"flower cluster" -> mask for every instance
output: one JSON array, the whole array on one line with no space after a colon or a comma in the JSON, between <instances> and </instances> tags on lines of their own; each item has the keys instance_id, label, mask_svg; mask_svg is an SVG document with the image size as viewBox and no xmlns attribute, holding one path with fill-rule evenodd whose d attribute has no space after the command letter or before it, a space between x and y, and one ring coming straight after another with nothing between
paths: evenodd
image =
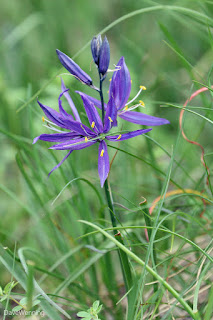
<instances>
[{"instance_id":1,"label":"flower cluster","mask_svg":"<svg viewBox=\"0 0 213 320\"><path fill-rule=\"evenodd\" d=\"M106 140L115 142L129 139L148 132L153 129L141 129L121 134L114 134L110 133L111 128L117 126L117 116L125 120L139 125L156 126L169 123L168 120L148 115L132 110L143 104L142 100L137 104L132 106L132 104L138 97L142 90L147 89L142 86L137 94L132 100L128 101L131 90L131 80L129 71L126 65L124 57L121 57L113 73L109 88L109 99L106 105L103 100L102 83L106 77L109 66L110 58L110 51L109 44L106 37L102 40L100 34L98 37L94 37L91 43L91 49L94 62L98 70L100 81L100 88L95 87L90 76L86 73L69 57L61 51L56 50L59 59L61 63L74 77L100 94L100 100L81 92L77 91L81 98L89 121L90 127L84 125L74 104L62 79L61 82L61 93L58 98L59 112L37 101L47 118L46 120L43 116L43 121L46 122L46 126L54 131L54 133L48 134L42 134L34 139L33 143L41 140L58 143L50 147L50 149L61 150L70 150L64 158L59 164L52 169L49 175L63 163L74 150L80 150L88 147L99 142L98 163L98 171L102 188L108 176L110 168ZM71 109L72 115L64 110L62 103L62 95L66 98ZM99 114L97 108L102 109L102 120Z\"/></svg>"}]
</instances>

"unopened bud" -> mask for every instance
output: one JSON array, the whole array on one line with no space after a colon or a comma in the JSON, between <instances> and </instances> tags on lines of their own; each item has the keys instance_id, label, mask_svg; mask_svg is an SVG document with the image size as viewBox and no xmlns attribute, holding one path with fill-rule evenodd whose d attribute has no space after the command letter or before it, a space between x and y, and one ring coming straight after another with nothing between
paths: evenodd
<instances>
[{"instance_id":1,"label":"unopened bud","mask_svg":"<svg viewBox=\"0 0 213 320\"><path fill-rule=\"evenodd\" d=\"M109 43L106 36L105 36L104 40L101 46L99 54L99 72L103 75L105 75L108 69L110 60L110 48Z\"/></svg>"},{"instance_id":2,"label":"unopened bud","mask_svg":"<svg viewBox=\"0 0 213 320\"><path fill-rule=\"evenodd\" d=\"M102 43L101 35L98 35L98 37L93 37L92 41L91 42L91 50L94 62L98 65L99 61L99 54Z\"/></svg>"}]
</instances>

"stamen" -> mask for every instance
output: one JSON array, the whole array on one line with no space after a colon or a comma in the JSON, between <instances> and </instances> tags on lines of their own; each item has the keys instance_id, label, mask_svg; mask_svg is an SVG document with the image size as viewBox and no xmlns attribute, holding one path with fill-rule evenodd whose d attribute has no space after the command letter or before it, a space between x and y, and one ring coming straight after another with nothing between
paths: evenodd
<instances>
[{"instance_id":1,"label":"stamen","mask_svg":"<svg viewBox=\"0 0 213 320\"><path fill-rule=\"evenodd\" d=\"M110 78L109 81L110 82L113 80Z\"/></svg>"},{"instance_id":2,"label":"stamen","mask_svg":"<svg viewBox=\"0 0 213 320\"><path fill-rule=\"evenodd\" d=\"M104 149L102 149L100 155L102 157L103 157L104 151Z\"/></svg>"},{"instance_id":3,"label":"stamen","mask_svg":"<svg viewBox=\"0 0 213 320\"><path fill-rule=\"evenodd\" d=\"M123 114L127 111L131 111L141 106L145 107L145 105L141 99L140 104L137 104L132 106L128 108L128 106L126 106L120 113L119 111L119 115Z\"/></svg>"},{"instance_id":4,"label":"stamen","mask_svg":"<svg viewBox=\"0 0 213 320\"><path fill-rule=\"evenodd\" d=\"M48 124L55 126L59 126L54 123L48 120L43 116L42 117L42 121L47 123Z\"/></svg>"},{"instance_id":5,"label":"stamen","mask_svg":"<svg viewBox=\"0 0 213 320\"><path fill-rule=\"evenodd\" d=\"M133 110L139 107L140 106L142 106L142 104L137 104L132 106L127 110L129 111ZM145 107L145 104L144 105Z\"/></svg>"},{"instance_id":6,"label":"stamen","mask_svg":"<svg viewBox=\"0 0 213 320\"><path fill-rule=\"evenodd\" d=\"M146 87L144 86L140 86L140 89L145 90L146 90Z\"/></svg>"},{"instance_id":7,"label":"stamen","mask_svg":"<svg viewBox=\"0 0 213 320\"><path fill-rule=\"evenodd\" d=\"M115 69L109 69L108 68L107 73L109 72L113 72L121 70L121 66L118 66L114 65L115 67Z\"/></svg>"},{"instance_id":8,"label":"stamen","mask_svg":"<svg viewBox=\"0 0 213 320\"><path fill-rule=\"evenodd\" d=\"M110 118L112 117L108 117L108 118L112 124L113 120Z\"/></svg>"},{"instance_id":9,"label":"stamen","mask_svg":"<svg viewBox=\"0 0 213 320\"><path fill-rule=\"evenodd\" d=\"M91 125L92 128L96 127L95 126L95 122L93 121Z\"/></svg>"},{"instance_id":10,"label":"stamen","mask_svg":"<svg viewBox=\"0 0 213 320\"><path fill-rule=\"evenodd\" d=\"M132 83L132 78L131 80L131 85Z\"/></svg>"},{"instance_id":11,"label":"stamen","mask_svg":"<svg viewBox=\"0 0 213 320\"><path fill-rule=\"evenodd\" d=\"M84 127L83 126L82 124L81 127L85 133L87 136L88 134Z\"/></svg>"},{"instance_id":12,"label":"stamen","mask_svg":"<svg viewBox=\"0 0 213 320\"><path fill-rule=\"evenodd\" d=\"M143 86L140 86L140 89L134 98L127 103L126 106L132 103L140 94L143 89L141 87Z\"/></svg>"},{"instance_id":13,"label":"stamen","mask_svg":"<svg viewBox=\"0 0 213 320\"><path fill-rule=\"evenodd\" d=\"M86 136L85 138L85 142L88 142L88 138Z\"/></svg>"},{"instance_id":14,"label":"stamen","mask_svg":"<svg viewBox=\"0 0 213 320\"><path fill-rule=\"evenodd\" d=\"M144 107L145 107L145 103L141 100L139 100L140 105Z\"/></svg>"},{"instance_id":15,"label":"stamen","mask_svg":"<svg viewBox=\"0 0 213 320\"><path fill-rule=\"evenodd\" d=\"M121 135L122 137L121 133L117 138L116 140L117 140L121 139Z\"/></svg>"},{"instance_id":16,"label":"stamen","mask_svg":"<svg viewBox=\"0 0 213 320\"><path fill-rule=\"evenodd\" d=\"M65 131L62 131L57 129L53 127L48 124L46 125L42 125L45 127L54 131L62 133L65 133Z\"/></svg>"}]
</instances>

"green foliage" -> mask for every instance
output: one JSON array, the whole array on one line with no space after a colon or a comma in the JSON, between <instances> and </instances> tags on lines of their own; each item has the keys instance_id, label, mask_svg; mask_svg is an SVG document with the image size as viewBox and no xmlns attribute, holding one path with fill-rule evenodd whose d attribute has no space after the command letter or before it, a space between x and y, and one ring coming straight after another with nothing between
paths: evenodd
<instances>
[{"instance_id":1,"label":"green foliage","mask_svg":"<svg viewBox=\"0 0 213 320\"><path fill-rule=\"evenodd\" d=\"M1 147L0 184L1 222L0 231L1 315L4 310L42 310L46 313L43 320L80 317L86 319L98 319L99 311L103 320L114 319L143 320L188 318L210 320L212 316L213 297L212 280L212 203L212 175L213 169L212 130L213 118L212 89L213 7L211 1L185 0L141 1L116 0L87 2L83 1L56 0L23 1L0 1L0 33L1 39L0 58L0 133ZM77 63L97 82L95 66L90 64L92 59L89 48L91 38L100 32L106 33L111 46L111 70L122 54L130 70L132 79L131 99L135 96L139 85L145 85L147 89L142 98L147 108L140 111L170 120L170 125L154 128L148 135L117 144L109 143L110 160L116 154L110 173L110 182L115 203L116 220L123 244L114 236L103 191L100 187L97 171L97 153L96 146L72 154L64 164L47 179L48 172L64 157L63 153L50 150L47 142L32 145L33 138L43 132L41 117L36 98L56 109L58 96L60 92L60 79L58 75L62 76L83 119L85 112L75 89L93 93L72 77L65 75L55 53L56 47L74 57ZM184 140L179 129L179 115L185 101L194 92L204 86L210 90L199 95L188 104L183 119L184 132L189 139L200 143L204 148L204 159L210 170L210 183L206 184L207 173L200 160L201 154L199 147ZM117 252L119 247L128 256L133 277L133 286L126 293ZM135 130L135 125L122 121L122 130ZM161 197L150 216L148 212L156 197Z\"/></svg>"},{"instance_id":2,"label":"green foliage","mask_svg":"<svg viewBox=\"0 0 213 320\"><path fill-rule=\"evenodd\" d=\"M0 286L0 297L1 295L0 302L6 301L4 300L9 299L10 299L19 305L13 307L12 311L16 312L21 310L24 309L26 310L27 308L27 298L25 297L23 298L19 301L14 299L12 295L11 294L12 289L19 284L18 283L18 282L11 281L2 289ZM32 305L33 307L38 305L39 303L40 305L40 300L36 299L37 300L33 300Z\"/></svg>"},{"instance_id":3,"label":"green foliage","mask_svg":"<svg viewBox=\"0 0 213 320\"><path fill-rule=\"evenodd\" d=\"M19 283L17 281L16 284L14 281L7 283L4 288L3 290L1 286L0 289L0 297L1 295L0 301L2 302L8 298L9 295L10 297L10 293L13 288Z\"/></svg>"},{"instance_id":4,"label":"green foliage","mask_svg":"<svg viewBox=\"0 0 213 320\"><path fill-rule=\"evenodd\" d=\"M83 319L81 320L101 320L98 315L100 312L102 308L102 305L100 305L100 300L99 302L98 300L93 303L92 307L91 307L85 312L86 311L81 311L77 313L78 318L79 317Z\"/></svg>"}]
</instances>

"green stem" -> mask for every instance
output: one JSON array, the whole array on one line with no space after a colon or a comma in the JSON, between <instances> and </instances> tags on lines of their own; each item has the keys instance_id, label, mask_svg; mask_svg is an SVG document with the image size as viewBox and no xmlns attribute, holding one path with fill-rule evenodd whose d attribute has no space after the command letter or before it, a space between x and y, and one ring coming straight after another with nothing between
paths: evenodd
<instances>
[{"instance_id":1,"label":"green stem","mask_svg":"<svg viewBox=\"0 0 213 320\"><path fill-rule=\"evenodd\" d=\"M104 184L105 193L107 201L110 214L112 224L113 228L115 228L117 227L116 222L114 210L113 200L111 191L109 183L109 181L107 178ZM114 230L114 234L116 234L119 232L115 229Z\"/></svg>"},{"instance_id":2,"label":"green stem","mask_svg":"<svg viewBox=\"0 0 213 320\"><path fill-rule=\"evenodd\" d=\"M126 254L126 253L119 249L118 248L120 262L124 281L126 290L127 292L131 289L132 285L132 275L130 266L128 258ZM114 208L112 195L108 179L107 178L104 184L105 193L107 201L111 219L112 224L113 228L117 227L115 211ZM103 82L105 78L104 76L103 78L99 72L100 84L100 88L99 92L101 101L102 109L102 117L103 127L104 125L105 112L104 105L104 101L102 87ZM124 243L120 233L117 229L114 229L114 234L117 240L123 245L124 245Z\"/></svg>"},{"instance_id":3,"label":"green stem","mask_svg":"<svg viewBox=\"0 0 213 320\"><path fill-rule=\"evenodd\" d=\"M119 257L123 275L126 291L127 292L131 289L132 285L132 274L128 258L125 252L119 249L118 248ZM116 228L117 226L115 215L115 211L114 208L112 195L108 179L104 182L104 187L107 201L111 219L112 224L113 228ZM122 240L121 234L118 229L114 229L114 235L119 242L123 245L124 245L123 238Z\"/></svg>"},{"instance_id":4,"label":"green stem","mask_svg":"<svg viewBox=\"0 0 213 320\"><path fill-rule=\"evenodd\" d=\"M104 126L105 111L104 106L104 101L102 87L103 82L104 78L102 78L100 73L99 72L100 84L100 90L99 92L101 101L102 109L102 120Z\"/></svg>"}]
</instances>

